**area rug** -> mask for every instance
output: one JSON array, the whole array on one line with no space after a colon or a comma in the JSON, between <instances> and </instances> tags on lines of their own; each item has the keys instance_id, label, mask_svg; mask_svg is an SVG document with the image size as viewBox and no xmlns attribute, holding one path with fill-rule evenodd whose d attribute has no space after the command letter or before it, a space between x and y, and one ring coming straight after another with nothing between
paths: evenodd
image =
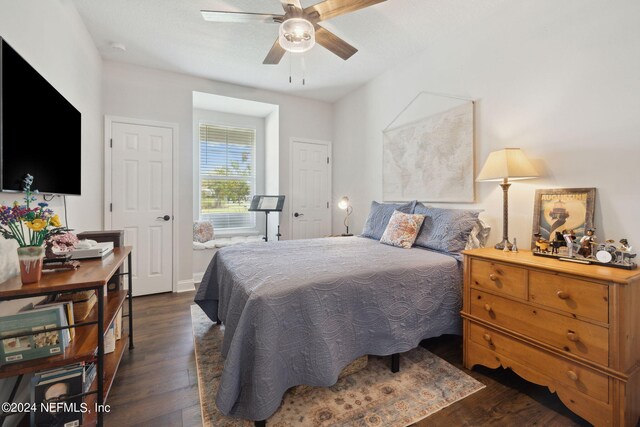
<instances>
[{"instance_id":1,"label":"area rug","mask_svg":"<svg viewBox=\"0 0 640 427\"><path fill-rule=\"evenodd\" d=\"M283 398L283 403L277 412L267 420L267 427L314 426L318 427L365 426L406 427L480 390L486 386L423 348L419 347L401 355L401 371L395 374L390 371L390 357L371 356L366 368L344 378L331 387L312 387L301 393L288 391ZM207 427L252 427L254 422L223 416L214 403L224 362L220 350L224 329L212 322L198 306L192 304L191 309L197 370L203 425Z\"/></svg>"}]
</instances>

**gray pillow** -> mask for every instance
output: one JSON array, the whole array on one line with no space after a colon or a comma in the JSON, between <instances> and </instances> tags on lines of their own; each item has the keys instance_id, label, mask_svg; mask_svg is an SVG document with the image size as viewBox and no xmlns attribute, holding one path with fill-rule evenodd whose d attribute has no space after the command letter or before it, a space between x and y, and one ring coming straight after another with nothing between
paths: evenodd
<instances>
[{"instance_id":1,"label":"gray pillow","mask_svg":"<svg viewBox=\"0 0 640 427\"><path fill-rule=\"evenodd\" d=\"M361 235L364 237L380 240L385 231L389 221L395 210L397 210L403 213L412 214L416 205L417 201L413 201L403 204L385 204L372 201L370 211Z\"/></svg>"},{"instance_id":2,"label":"gray pillow","mask_svg":"<svg viewBox=\"0 0 640 427\"><path fill-rule=\"evenodd\" d=\"M414 213L425 215L425 219L421 230L415 242L415 245L439 251L451 253L458 253L464 250L470 233L478 221L479 210L454 209L430 207L425 206L420 203L415 208Z\"/></svg>"}]
</instances>

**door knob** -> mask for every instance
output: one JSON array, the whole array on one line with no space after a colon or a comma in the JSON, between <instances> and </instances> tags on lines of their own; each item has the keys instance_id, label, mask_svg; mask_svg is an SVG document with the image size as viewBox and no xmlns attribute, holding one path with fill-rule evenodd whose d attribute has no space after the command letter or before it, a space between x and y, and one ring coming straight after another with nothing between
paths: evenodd
<instances>
[{"instance_id":1,"label":"door knob","mask_svg":"<svg viewBox=\"0 0 640 427\"><path fill-rule=\"evenodd\" d=\"M171 216L169 215L163 215L165 216L157 217L157 219L160 219L165 221L169 221L171 220Z\"/></svg>"},{"instance_id":2,"label":"door knob","mask_svg":"<svg viewBox=\"0 0 640 427\"><path fill-rule=\"evenodd\" d=\"M295 212L294 215L294 217L297 217L295 218L303 216L305 214L301 214L297 212Z\"/></svg>"}]
</instances>

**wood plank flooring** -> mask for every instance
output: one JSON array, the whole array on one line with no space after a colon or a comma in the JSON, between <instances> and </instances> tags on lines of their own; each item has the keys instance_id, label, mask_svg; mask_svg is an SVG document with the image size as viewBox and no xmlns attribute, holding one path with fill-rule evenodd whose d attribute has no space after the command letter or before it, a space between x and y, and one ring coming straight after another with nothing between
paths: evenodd
<instances>
[{"instance_id":1,"label":"wood plank flooring","mask_svg":"<svg viewBox=\"0 0 640 427\"><path fill-rule=\"evenodd\" d=\"M132 426L175 427L201 426L201 421L196 370L193 349L190 310L194 293L164 294L134 298L135 350L125 353L107 402L111 407L111 412L105 416L105 425L123 427ZM488 387L417 423L415 427L440 426L585 426L589 424L570 412L557 397L545 388L524 381L510 371L501 369L495 370L478 367L471 371L465 371ZM424 347L461 369L461 338L456 336L445 336L422 342Z\"/></svg>"}]
</instances>

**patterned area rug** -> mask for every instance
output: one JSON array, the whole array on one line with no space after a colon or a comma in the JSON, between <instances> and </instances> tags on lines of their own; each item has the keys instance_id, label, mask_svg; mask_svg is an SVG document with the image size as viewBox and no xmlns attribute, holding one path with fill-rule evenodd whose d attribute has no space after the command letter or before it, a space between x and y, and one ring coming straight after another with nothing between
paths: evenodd
<instances>
[{"instance_id":1,"label":"patterned area rug","mask_svg":"<svg viewBox=\"0 0 640 427\"><path fill-rule=\"evenodd\" d=\"M312 387L301 393L288 391L283 398L283 404L275 414L267 420L267 427L314 426L318 427L341 426L369 426L402 427L412 424L486 387L458 369L424 349L419 347L401 355L401 371L395 374L390 372L390 357L371 356L366 368L343 378L331 387ZM203 425L207 427L252 427L254 422L224 416L217 409L215 398L224 361L219 352L224 330L212 322L197 305L191 305L195 350Z\"/></svg>"}]
</instances>

